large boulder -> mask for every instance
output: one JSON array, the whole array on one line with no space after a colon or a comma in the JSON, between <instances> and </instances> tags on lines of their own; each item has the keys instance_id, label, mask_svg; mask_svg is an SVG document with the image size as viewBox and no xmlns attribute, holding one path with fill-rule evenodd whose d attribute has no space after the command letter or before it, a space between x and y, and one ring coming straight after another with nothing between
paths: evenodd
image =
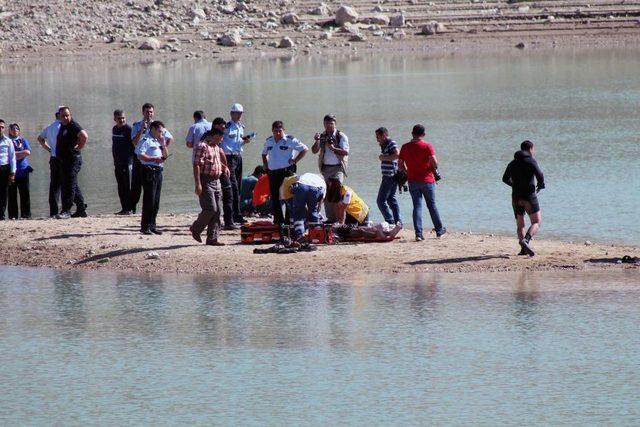
<instances>
[{"instance_id":1,"label":"large boulder","mask_svg":"<svg viewBox=\"0 0 640 427\"><path fill-rule=\"evenodd\" d=\"M238 46L242 43L242 39L239 30L233 30L226 33L219 37L217 41L219 45L230 47Z\"/></svg>"},{"instance_id":2,"label":"large boulder","mask_svg":"<svg viewBox=\"0 0 640 427\"><path fill-rule=\"evenodd\" d=\"M337 9L335 16L335 21L337 25L342 26L346 23L353 23L355 24L358 20L359 16L357 12L352 8L348 6L342 5Z\"/></svg>"},{"instance_id":3,"label":"large boulder","mask_svg":"<svg viewBox=\"0 0 640 427\"><path fill-rule=\"evenodd\" d=\"M205 11L201 8L193 8L190 12L191 17L194 18L198 18L202 20L206 19L207 16Z\"/></svg>"},{"instance_id":4,"label":"large boulder","mask_svg":"<svg viewBox=\"0 0 640 427\"><path fill-rule=\"evenodd\" d=\"M277 47L280 48L292 48L296 45L290 37L283 37L280 41Z\"/></svg>"},{"instance_id":5,"label":"large boulder","mask_svg":"<svg viewBox=\"0 0 640 427\"><path fill-rule=\"evenodd\" d=\"M296 25L300 23L300 19L298 15L294 13L287 13L282 16L280 22L284 25Z\"/></svg>"},{"instance_id":6,"label":"large boulder","mask_svg":"<svg viewBox=\"0 0 640 427\"><path fill-rule=\"evenodd\" d=\"M437 34L437 29L438 23L435 21L431 21L422 26L421 30L421 34L428 35L433 35Z\"/></svg>"},{"instance_id":7,"label":"large boulder","mask_svg":"<svg viewBox=\"0 0 640 427\"><path fill-rule=\"evenodd\" d=\"M400 14L390 18L389 23L390 26L398 28L403 27L405 24L405 18L404 14Z\"/></svg>"},{"instance_id":8,"label":"large boulder","mask_svg":"<svg viewBox=\"0 0 640 427\"><path fill-rule=\"evenodd\" d=\"M150 38L145 39L139 47L140 50L155 50L160 49L161 45L160 41L157 39L153 37L148 37Z\"/></svg>"},{"instance_id":9,"label":"large boulder","mask_svg":"<svg viewBox=\"0 0 640 427\"><path fill-rule=\"evenodd\" d=\"M328 16L332 13L331 12L328 6L324 3L320 3L320 5L309 12L312 15L324 16Z\"/></svg>"}]
</instances>

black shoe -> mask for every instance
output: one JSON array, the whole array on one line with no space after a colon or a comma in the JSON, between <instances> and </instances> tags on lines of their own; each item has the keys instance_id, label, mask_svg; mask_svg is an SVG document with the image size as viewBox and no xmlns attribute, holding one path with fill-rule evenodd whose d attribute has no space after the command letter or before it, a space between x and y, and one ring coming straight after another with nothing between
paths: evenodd
<instances>
[{"instance_id":1,"label":"black shoe","mask_svg":"<svg viewBox=\"0 0 640 427\"><path fill-rule=\"evenodd\" d=\"M201 234L196 233L190 225L189 230L190 232L194 240L195 240L200 243L202 243L202 239L200 235Z\"/></svg>"},{"instance_id":2,"label":"black shoe","mask_svg":"<svg viewBox=\"0 0 640 427\"><path fill-rule=\"evenodd\" d=\"M131 215L131 211L127 210L122 210L114 214L117 215L122 216L126 216Z\"/></svg>"},{"instance_id":3,"label":"black shoe","mask_svg":"<svg viewBox=\"0 0 640 427\"><path fill-rule=\"evenodd\" d=\"M141 233L145 235L151 235L153 234L151 230L149 229L141 229Z\"/></svg>"},{"instance_id":4,"label":"black shoe","mask_svg":"<svg viewBox=\"0 0 640 427\"><path fill-rule=\"evenodd\" d=\"M56 219L68 219L71 217L71 213L67 211L63 211L55 216Z\"/></svg>"},{"instance_id":5,"label":"black shoe","mask_svg":"<svg viewBox=\"0 0 640 427\"><path fill-rule=\"evenodd\" d=\"M534 256L536 254L535 253L532 249L529 242L525 239L523 239L519 241L519 243L522 249L526 254L530 256Z\"/></svg>"},{"instance_id":6,"label":"black shoe","mask_svg":"<svg viewBox=\"0 0 640 427\"><path fill-rule=\"evenodd\" d=\"M242 217L235 217L233 221L238 224L244 224L248 222L249 221Z\"/></svg>"},{"instance_id":7,"label":"black shoe","mask_svg":"<svg viewBox=\"0 0 640 427\"><path fill-rule=\"evenodd\" d=\"M236 230L239 228L233 224L225 224L223 228L228 231Z\"/></svg>"},{"instance_id":8,"label":"black shoe","mask_svg":"<svg viewBox=\"0 0 640 427\"><path fill-rule=\"evenodd\" d=\"M83 211L77 211L71 215L71 218L85 218L88 216L86 212L87 211L81 210Z\"/></svg>"},{"instance_id":9,"label":"black shoe","mask_svg":"<svg viewBox=\"0 0 640 427\"><path fill-rule=\"evenodd\" d=\"M525 251L524 249L520 249L522 250L516 255L520 256L524 256L528 255Z\"/></svg>"},{"instance_id":10,"label":"black shoe","mask_svg":"<svg viewBox=\"0 0 640 427\"><path fill-rule=\"evenodd\" d=\"M158 235L162 235L163 233L163 232L159 230L154 227L155 228L151 228L150 231L154 234Z\"/></svg>"}]
</instances>

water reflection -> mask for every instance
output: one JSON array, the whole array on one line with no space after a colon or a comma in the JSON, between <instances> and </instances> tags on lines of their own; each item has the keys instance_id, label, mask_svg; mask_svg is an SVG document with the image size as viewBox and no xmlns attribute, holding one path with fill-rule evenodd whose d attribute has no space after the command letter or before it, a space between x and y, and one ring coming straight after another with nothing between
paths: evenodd
<instances>
[{"instance_id":1,"label":"water reflection","mask_svg":"<svg viewBox=\"0 0 640 427\"><path fill-rule=\"evenodd\" d=\"M118 314L118 323L124 334L140 335L146 337L156 337L166 332L169 318L170 308L164 293L164 277L159 275L132 275L125 273L117 273L116 278L116 293Z\"/></svg>"},{"instance_id":2,"label":"water reflection","mask_svg":"<svg viewBox=\"0 0 640 427\"><path fill-rule=\"evenodd\" d=\"M62 329L65 334L73 335L79 332L84 332L87 325L87 315L85 306L84 287L85 278L82 272L76 271L55 271L53 279L54 297L54 305L58 320L57 325Z\"/></svg>"},{"instance_id":3,"label":"water reflection","mask_svg":"<svg viewBox=\"0 0 640 427\"><path fill-rule=\"evenodd\" d=\"M540 301L541 296L539 283L536 275L526 272L521 272L515 284L513 292L514 302L513 301L514 311L514 315L517 327L523 332L529 332L535 329L539 320L540 305Z\"/></svg>"}]
</instances>

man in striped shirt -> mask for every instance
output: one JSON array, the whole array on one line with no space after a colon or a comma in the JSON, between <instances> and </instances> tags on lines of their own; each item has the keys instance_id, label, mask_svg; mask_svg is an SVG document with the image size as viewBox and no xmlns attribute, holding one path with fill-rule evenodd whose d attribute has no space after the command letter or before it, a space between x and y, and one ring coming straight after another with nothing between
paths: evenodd
<instances>
[{"instance_id":1,"label":"man in striped shirt","mask_svg":"<svg viewBox=\"0 0 640 427\"><path fill-rule=\"evenodd\" d=\"M224 175L228 177L230 173L223 150L220 146L225 132L217 128L213 128L203 135L203 140L196 145L194 154L193 167L195 186L195 192L198 196L202 210L195 222L189 228L193 238L202 243L201 234L207 227L207 234L206 245L221 246L225 244L218 241L218 233L220 226L220 216L222 209L222 189L220 183L220 177Z\"/></svg>"},{"instance_id":2,"label":"man in striped shirt","mask_svg":"<svg viewBox=\"0 0 640 427\"><path fill-rule=\"evenodd\" d=\"M400 209L396 195L397 187L397 183L394 177L398 169L398 164L399 150L396 142L390 139L386 128L380 127L375 131L375 135L381 149L381 153L379 157L381 164L382 179L377 198L377 204L386 222L390 224L394 224L401 223Z\"/></svg>"}]
</instances>

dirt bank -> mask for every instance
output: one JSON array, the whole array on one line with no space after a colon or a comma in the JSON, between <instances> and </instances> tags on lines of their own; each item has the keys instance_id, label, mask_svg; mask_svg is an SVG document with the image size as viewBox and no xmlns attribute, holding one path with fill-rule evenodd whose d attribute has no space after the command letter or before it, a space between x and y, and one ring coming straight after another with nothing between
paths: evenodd
<instances>
[{"instance_id":1,"label":"dirt bank","mask_svg":"<svg viewBox=\"0 0 640 427\"><path fill-rule=\"evenodd\" d=\"M532 258L516 256L519 248L514 238L494 235L452 232L441 240L432 235L423 242L414 242L412 231L403 231L401 239L387 243L321 246L314 252L291 254L252 254L255 246L240 244L239 231L223 232L221 239L228 246L212 247L197 243L189 234L188 228L196 215L161 216L157 222L165 233L161 236L144 236L139 233L139 217L121 217L107 215L84 219L0 221L0 264L75 269L193 273L210 273L219 275L274 276L278 275L338 277L356 272L375 273L401 273L434 271L453 272L508 271L535 270L594 270L632 268L639 269L639 265L617 263L623 255L640 256L640 248L598 244L572 243L545 239L543 234L533 242L538 255Z\"/></svg>"}]
</instances>

